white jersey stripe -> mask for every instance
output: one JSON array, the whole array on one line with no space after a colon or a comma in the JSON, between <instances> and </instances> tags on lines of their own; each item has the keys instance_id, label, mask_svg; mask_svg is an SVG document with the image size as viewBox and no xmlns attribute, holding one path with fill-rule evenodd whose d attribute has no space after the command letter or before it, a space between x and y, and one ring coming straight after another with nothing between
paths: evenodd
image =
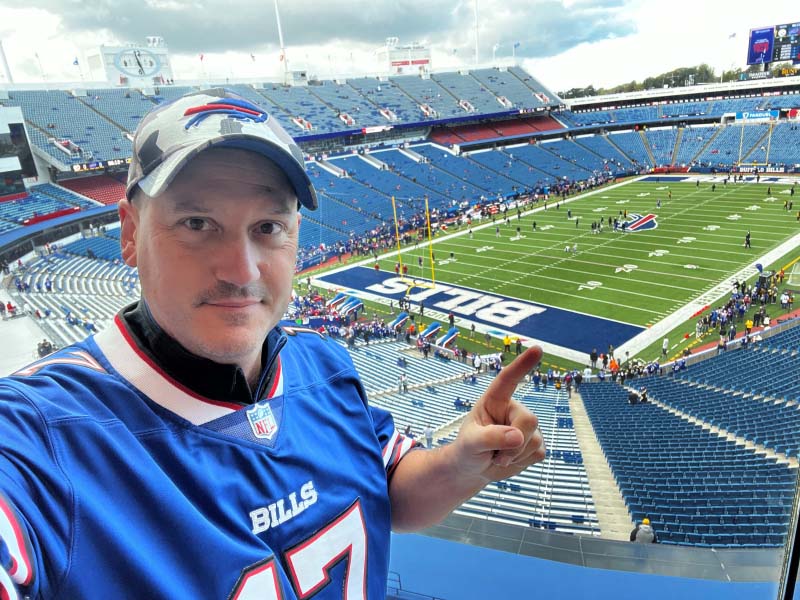
<instances>
[{"instance_id":1,"label":"white jersey stripe","mask_svg":"<svg viewBox=\"0 0 800 600\"><path fill-rule=\"evenodd\" d=\"M196 425L200 425L234 412L238 407L232 404L219 403L191 394L169 378L166 374L150 365L132 345L121 329L124 325L119 322L117 317L112 325L95 336L94 341L116 371L152 400L158 404Z\"/></svg>"},{"instance_id":2,"label":"white jersey stripe","mask_svg":"<svg viewBox=\"0 0 800 600\"><path fill-rule=\"evenodd\" d=\"M384 468L387 468L392 456L398 439L400 435L396 428L393 434L388 443L384 446L383 453L383 458Z\"/></svg>"},{"instance_id":3,"label":"white jersey stripe","mask_svg":"<svg viewBox=\"0 0 800 600\"><path fill-rule=\"evenodd\" d=\"M27 537L23 531L13 510L4 497L0 495L0 538L4 543L13 561L13 565L8 575L18 584L26 585L31 583L33 576L31 558L28 553ZM0 590L4 589L0 585Z\"/></svg>"},{"instance_id":4,"label":"white jersey stripe","mask_svg":"<svg viewBox=\"0 0 800 600\"><path fill-rule=\"evenodd\" d=\"M20 600L12 581L8 574L0 566L0 598L4 599L8 598L8 600Z\"/></svg>"}]
</instances>

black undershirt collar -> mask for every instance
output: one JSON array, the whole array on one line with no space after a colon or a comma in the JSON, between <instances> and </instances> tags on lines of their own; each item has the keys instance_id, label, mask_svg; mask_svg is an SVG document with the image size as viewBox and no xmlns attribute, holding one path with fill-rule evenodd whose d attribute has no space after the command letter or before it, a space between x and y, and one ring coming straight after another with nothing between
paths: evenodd
<instances>
[{"instance_id":1,"label":"black undershirt collar","mask_svg":"<svg viewBox=\"0 0 800 600\"><path fill-rule=\"evenodd\" d=\"M261 371L255 395L242 369L236 365L219 363L193 354L187 350L176 340L167 334L158 324L144 301L141 300L121 310L120 316L127 326L139 347L151 357L169 376L188 388L205 397L213 400L238 403L244 405L252 404L257 399L263 398L273 379L278 362L277 357L286 340L285 336L278 327L269 332L262 346L261 359Z\"/></svg>"}]
</instances>

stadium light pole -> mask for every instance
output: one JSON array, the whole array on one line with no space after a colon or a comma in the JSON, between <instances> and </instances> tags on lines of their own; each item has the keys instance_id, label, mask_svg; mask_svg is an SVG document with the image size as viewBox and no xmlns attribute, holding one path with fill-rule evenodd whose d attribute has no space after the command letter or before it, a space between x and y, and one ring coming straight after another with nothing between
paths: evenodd
<instances>
[{"instance_id":1,"label":"stadium light pole","mask_svg":"<svg viewBox=\"0 0 800 600\"><path fill-rule=\"evenodd\" d=\"M475 65L477 66L479 62L479 41L478 28L479 24L478 15L478 0L475 0L474 6L475 6L474 14L475 16Z\"/></svg>"},{"instance_id":2,"label":"stadium light pole","mask_svg":"<svg viewBox=\"0 0 800 600\"><path fill-rule=\"evenodd\" d=\"M281 51L281 61L283 62L284 70L284 84L288 84L289 75L288 60L286 53L283 37L278 4L278 0L274 0L277 28L279 39L279 43Z\"/></svg>"},{"instance_id":3,"label":"stadium light pole","mask_svg":"<svg viewBox=\"0 0 800 600\"><path fill-rule=\"evenodd\" d=\"M8 63L6 57L2 42L0 39L0 60L2 61L2 65L6 79L9 84L13 84L14 83Z\"/></svg>"}]
</instances>

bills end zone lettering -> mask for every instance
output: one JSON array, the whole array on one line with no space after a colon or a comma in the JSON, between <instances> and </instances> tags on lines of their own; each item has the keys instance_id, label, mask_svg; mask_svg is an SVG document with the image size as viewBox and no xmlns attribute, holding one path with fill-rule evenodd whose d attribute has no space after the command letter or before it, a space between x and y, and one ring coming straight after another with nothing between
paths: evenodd
<instances>
[{"instance_id":1,"label":"bills end zone lettering","mask_svg":"<svg viewBox=\"0 0 800 600\"><path fill-rule=\"evenodd\" d=\"M655 214L650 214L644 215L632 213L628 216L627 225L627 231L640 231L654 229L658 226Z\"/></svg>"},{"instance_id":2,"label":"bills end zone lettering","mask_svg":"<svg viewBox=\"0 0 800 600\"><path fill-rule=\"evenodd\" d=\"M618 346L643 331L643 327L547 305L485 293L479 290L439 283L433 288L413 288L406 297L415 304L424 303L426 323L436 314L443 320L450 311L457 317L486 326L502 328L528 339L533 339L576 351L588 353L593 348L606 347L609 343ZM370 297L398 300L406 296L408 284L393 273L360 266L343 269L321 275L316 279L327 286L335 288L348 294L356 294L366 299Z\"/></svg>"},{"instance_id":3,"label":"bills end zone lettering","mask_svg":"<svg viewBox=\"0 0 800 600\"><path fill-rule=\"evenodd\" d=\"M514 327L528 317L546 312L546 308L525 302L510 300L477 291L437 284L435 289L426 289L408 294L407 299L413 302L424 302L438 310L452 312L457 316L472 317L501 327ZM365 287L366 291L385 296L405 296L409 286L401 278L391 277L381 282Z\"/></svg>"}]
</instances>

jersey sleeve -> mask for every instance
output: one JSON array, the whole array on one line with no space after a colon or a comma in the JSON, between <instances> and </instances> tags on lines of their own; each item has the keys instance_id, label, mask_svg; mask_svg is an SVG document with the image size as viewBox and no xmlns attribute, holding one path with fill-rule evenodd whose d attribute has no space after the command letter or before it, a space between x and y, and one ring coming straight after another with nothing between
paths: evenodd
<instances>
[{"instance_id":1,"label":"jersey sleeve","mask_svg":"<svg viewBox=\"0 0 800 600\"><path fill-rule=\"evenodd\" d=\"M32 585L34 576L33 555L29 538L20 518L8 499L0 492L0 598L12 600L17 600L21 597L18 591L21 586L27 588Z\"/></svg>"},{"instance_id":2,"label":"jersey sleeve","mask_svg":"<svg viewBox=\"0 0 800 600\"><path fill-rule=\"evenodd\" d=\"M371 406L369 407L377 436L381 446L384 466L387 474L387 480L390 480L395 469L402 459L409 451L422 447L417 441L402 434L396 429L392 415L384 409Z\"/></svg>"},{"instance_id":3,"label":"jersey sleeve","mask_svg":"<svg viewBox=\"0 0 800 600\"><path fill-rule=\"evenodd\" d=\"M71 531L71 496L69 487L54 456L50 436L42 415L19 389L5 381L0 381L0 573L0 599L5 593L10 598L47 596L55 591L53 586L63 573L68 560Z\"/></svg>"}]
</instances>

